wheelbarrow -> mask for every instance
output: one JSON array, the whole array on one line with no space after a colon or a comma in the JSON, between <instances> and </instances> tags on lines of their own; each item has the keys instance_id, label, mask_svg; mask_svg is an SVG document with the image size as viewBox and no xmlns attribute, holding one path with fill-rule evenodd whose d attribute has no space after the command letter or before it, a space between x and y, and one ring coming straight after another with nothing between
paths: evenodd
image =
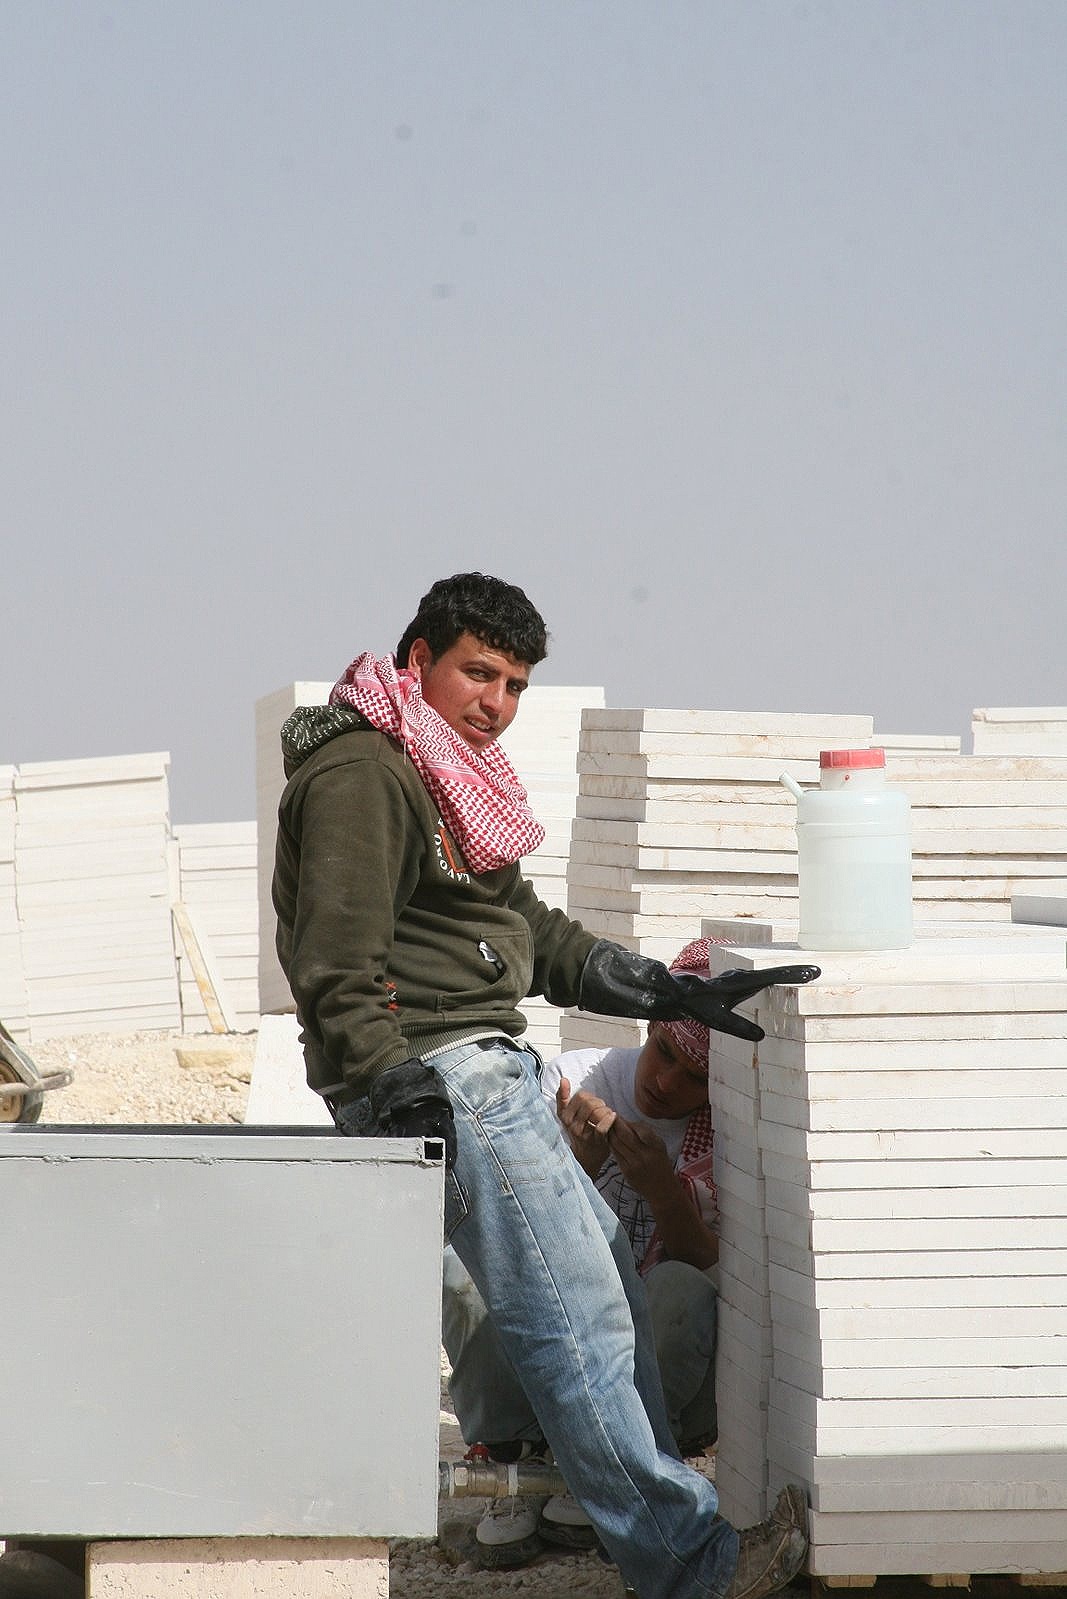
<instances>
[{"instance_id":1,"label":"wheelbarrow","mask_svg":"<svg viewBox=\"0 0 1067 1599\"><path fill-rule=\"evenodd\" d=\"M40 1073L29 1056L15 1042L4 1026L0 1022L0 1123L34 1123L40 1118L44 1092L68 1085L73 1080L73 1071L61 1070L47 1074Z\"/></svg>"}]
</instances>

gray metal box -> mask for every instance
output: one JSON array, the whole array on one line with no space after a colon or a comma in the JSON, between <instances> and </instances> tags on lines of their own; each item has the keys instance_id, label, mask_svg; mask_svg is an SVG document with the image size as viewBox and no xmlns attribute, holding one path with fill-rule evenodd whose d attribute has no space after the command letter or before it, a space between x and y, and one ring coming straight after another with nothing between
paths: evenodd
<instances>
[{"instance_id":1,"label":"gray metal box","mask_svg":"<svg viewBox=\"0 0 1067 1599\"><path fill-rule=\"evenodd\" d=\"M16 1124L0 1132L0 1221L4 1242L0 1283L0 1537L427 1536L436 1529L443 1170L415 1141L342 1138L331 1129L46 1128Z\"/></svg>"}]
</instances>

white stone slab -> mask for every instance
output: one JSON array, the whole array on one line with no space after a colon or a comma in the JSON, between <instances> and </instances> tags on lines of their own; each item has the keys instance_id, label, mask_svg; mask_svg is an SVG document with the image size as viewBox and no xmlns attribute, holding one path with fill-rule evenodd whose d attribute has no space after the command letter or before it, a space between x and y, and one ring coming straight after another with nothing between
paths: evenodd
<instances>
[{"instance_id":1,"label":"white stone slab","mask_svg":"<svg viewBox=\"0 0 1067 1599\"><path fill-rule=\"evenodd\" d=\"M766 1120L760 1127L760 1151L767 1157L776 1153L795 1160L824 1161L928 1160L1041 1159L1059 1157L1063 1148L1062 1128L980 1128L930 1131L908 1130L806 1131Z\"/></svg>"},{"instance_id":2,"label":"white stone slab","mask_svg":"<svg viewBox=\"0 0 1067 1599\"><path fill-rule=\"evenodd\" d=\"M971 1187L924 1184L911 1187L887 1187L825 1190L775 1182L773 1192L768 1178L765 1203L821 1219L842 1219L866 1216L882 1218L987 1217L994 1208L997 1216L1067 1216L1067 1162L1029 1163L1050 1173L1045 1184L1000 1181L994 1194L988 1185Z\"/></svg>"},{"instance_id":3,"label":"white stone slab","mask_svg":"<svg viewBox=\"0 0 1067 1599\"><path fill-rule=\"evenodd\" d=\"M846 1399L820 1399L772 1379L770 1386L770 1406L820 1432L868 1427L873 1435L909 1430L924 1431L959 1427L962 1435L972 1428L1012 1429L1020 1441L1031 1432L1057 1427L1063 1444L1067 1448L1067 1396L995 1396L858 1400Z\"/></svg>"},{"instance_id":4,"label":"white stone slab","mask_svg":"<svg viewBox=\"0 0 1067 1599\"><path fill-rule=\"evenodd\" d=\"M289 1015L263 1015L259 1025L251 1081L244 1119L245 1125L280 1125L285 1126L332 1125L332 1118L323 1099L308 1086L297 1018Z\"/></svg>"},{"instance_id":5,"label":"white stone slab","mask_svg":"<svg viewBox=\"0 0 1067 1599\"><path fill-rule=\"evenodd\" d=\"M571 861L597 865L627 867L665 872L698 873L711 871L754 874L760 872L783 874L796 873L796 853L772 850L710 848L676 849L648 848L637 845L612 844L576 838L572 845Z\"/></svg>"},{"instance_id":6,"label":"white stone slab","mask_svg":"<svg viewBox=\"0 0 1067 1599\"><path fill-rule=\"evenodd\" d=\"M930 1096L953 1098L981 1097L990 1101L990 1114L995 1119L999 1114L999 1101L1005 1098L1063 1097L1064 1061L1056 1058L1059 1040L1015 1040L1014 1045L993 1043L976 1059L967 1057L966 1050L977 1051L982 1040L960 1046L960 1058L952 1062L939 1061L934 1048L916 1055L913 1070L869 1070L861 1046L857 1048L856 1070L824 1071L782 1067L761 1061L759 1075L760 1094L789 1097L811 1104L873 1101ZM1048 1047L1044 1066L1025 1053L1039 1045ZM722 1071L717 1074L729 1082Z\"/></svg>"},{"instance_id":7,"label":"white stone slab","mask_svg":"<svg viewBox=\"0 0 1067 1599\"><path fill-rule=\"evenodd\" d=\"M871 742L873 747L882 747L888 754L903 755L933 755L948 756L960 753L961 735L946 735L891 733L877 731L872 734Z\"/></svg>"},{"instance_id":8,"label":"white stone slab","mask_svg":"<svg viewBox=\"0 0 1067 1599\"><path fill-rule=\"evenodd\" d=\"M817 736L794 734L761 734L753 732L671 732L648 729L618 730L599 730L584 724L579 745L582 754L606 756L682 757L702 760L763 758L783 762L817 762L826 739Z\"/></svg>"},{"instance_id":9,"label":"white stone slab","mask_svg":"<svg viewBox=\"0 0 1067 1599\"><path fill-rule=\"evenodd\" d=\"M669 708L608 708L583 713L583 727L594 730L724 733L757 733L767 735L808 735L821 739L857 741L857 748L869 741L873 726L872 718L865 716L830 713L789 713L758 711Z\"/></svg>"},{"instance_id":10,"label":"white stone slab","mask_svg":"<svg viewBox=\"0 0 1067 1599\"><path fill-rule=\"evenodd\" d=\"M894 756L887 753L887 774L891 780L905 782L947 782L956 784L976 782L1061 782L1067 775L1067 759L1040 756L984 755L950 757Z\"/></svg>"},{"instance_id":11,"label":"white stone slab","mask_svg":"<svg viewBox=\"0 0 1067 1599\"><path fill-rule=\"evenodd\" d=\"M578 816L594 820L664 824L759 824L795 831L795 812L776 802L750 802L718 800L705 794L699 799L656 799L645 797L613 797L596 794L586 789L577 795L576 812Z\"/></svg>"},{"instance_id":12,"label":"white stone slab","mask_svg":"<svg viewBox=\"0 0 1067 1599\"><path fill-rule=\"evenodd\" d=\"M848 1101L832 1100L806 1101L761 1090L758 1104L761 1122L808 1130L813 1134L923 1131L968 1132L972 1130L1027 1131L1067 1130L1067 1097L1049 1098L1044 1095L1018 1096L1003 1092L993 1099L983 1095L952 1097L856 1098ZM1047 1079L1055 1085L1058 1075L1052 1072Z\"/></svg>"},{"instance_id":13,"label":"white stone slab","mask_svg":"<svg viewBox=\"0 0 1067 1599\"><path fill-rule=\"evenodd\" d=\"M1000 1337L1006 1328L1016 1334L1022 1325L1029 1335L1062 1331L1062 1323L1056 1328L1035 1325L1031 1310L1062 1308L1062 1281L1057 1275L1005 1277L999 1293L992 1292L989 1281L980 1276L877 1276L833 1279L794 1272L771 1262L768 1273L769 1289L775 1301L777 1317L789 1301L803 1314L793 1317L789 1325L810 1333L817 1326L828 1348L831 1339L858 1336L868 1339L881 1337L887 1329L886 1311L893 1311L891 1323L896 1337L963 1336L985 1330L973 1322L974 1311L992 1309L1006 1314L1008 1319L995 1331ZM968 1319L952 1324L942 1318L912 1326L904 1312L924 1312L963 1311ZM837 1312L867 1312L860 1334L854 1325L833 1319Z\"/></svg>"},{"instance_id":14,"label":"white stone slab","mask_svg":"<svg viewBox=\"0 0 1067 1599\"><path fill-rule=\"evenodd\" d=\"M958 1365L954 1343L941 1353L942 1364L926 1366L895 1364L884 1368L864 1367L834 1368L824 1361L821 1368L783 1359L776 1361L775 1374L782 1380L826 1400L852 1400L869 1401L911 1399L1053 1399L1067 1397L1067 1370L1060 1355L1039 1365Z\"/></svg>"},{"instance_id":15,"label":"white stone slab","mask_svg":"<svg viewBox=\"0 0 1067 1599\"><path fill-rule=\"evenodd\" d=\"M687 803L710 809L722 804L749 804L771 808L795 816L795 799L781 784L779 773L772 779L769 772L760 778L747 781L693 775L663 778L645 774L590 773L581 774L579 793L595 803L605 798L654 802ZM1029 803L1040 803L1028 791ZM1067 794L1067 782L1063 792Z\"/></svg>"},{"instance_id":16,"label":"white stone slab","mask_svg":"<svg viewBox=\"0 0 1067 1599\"><path fill-rule=\"evenodd\" d=\"M1052 1010L1044 1012L928 1013L916 1016L885 1013L875 1016L848 1015L783 1018L778 1025L778 1036L788 1040L804 1040L809 1046L819 1042L843 1042L905 1040L1040 1038L1067 1038L1067 1017L1061 1012Z\"/></svg>"},{"instance_id":17,"label":"white stone slab","mask_svg":"<svg viewBox=\"0 0 1067 1599\"><path fill-rule=\"evenodd\" d=\"M35 792L72 787L82 788L99 784L134 784L157 781L167 775L170 762L169 752L152 752L127 755L26 763L21 763L14 770L13 787L17 793L28 795Z\"/></svg>"},{"instance_id":18,"label":"white stone slab","mask_svg":"<svg viewBox=\"0 0 1067 1599\"><path fill-rule=\"evenodd\" d=\"M729 783L762 784L780 786L781 760L775 757L759 757L598 754L579 751L576 768L584 786L586 776L630 777L656 780L679 779L691 783L701 780ZM799 784L818 782L818 761L797 759L790 761L790 773Z\"/></svg>"},{"instance_id":19,"label":"white stone slab","mask_svg":"<svg viewBox=\"0 0 1067 1599\"><path fill-rule=\"evenodd\" d=\"M771 851L788 852L796 846L796 830L787 821L766 826L755 819L743 822L723 822L703 819L690 823L670 822L617 821L577 816L573 828L573 839L598 843L671 849Z\"/></svg>"}]
</instances>

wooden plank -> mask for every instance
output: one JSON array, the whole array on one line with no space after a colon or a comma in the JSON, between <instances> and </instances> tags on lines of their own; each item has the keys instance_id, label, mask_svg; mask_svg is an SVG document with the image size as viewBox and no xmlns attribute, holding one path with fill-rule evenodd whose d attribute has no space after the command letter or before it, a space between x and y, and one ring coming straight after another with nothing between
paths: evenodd
<instances>
[{"instance_id":1,"label":"wooden plank","mask_svg":"<svg viewBox=\"0 0 1067 1599\"><path fill-rule=\"evenodd\" d=\"M172 912L182 947L188 960L209 1022L213 1032L222 1033L236 1030L234 1014L227 1015L218 977L211 972L208 961L194 925L194 919L185 905L175 901Z\"/></svg>"}]
</instances>

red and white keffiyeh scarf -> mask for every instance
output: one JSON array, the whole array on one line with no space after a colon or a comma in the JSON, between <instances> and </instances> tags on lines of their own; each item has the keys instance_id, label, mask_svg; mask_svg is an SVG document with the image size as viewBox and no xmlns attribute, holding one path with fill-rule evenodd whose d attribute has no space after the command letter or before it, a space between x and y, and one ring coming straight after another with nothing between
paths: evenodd
<instances>
[{"instance_id":1,"label":"red and white keffiyeh scarf","mask_svg":"<svg viewBox=\"0 0 1067 1599\"><path fill-rule=\"evenodd\" d=\"M397 667L393 654L378 658L365 651L352 662L331 692L330 705L348 705L362 714L374 727L399 741L440 811L442 820L462 851L470 871L477 875L511 864L535 850L544 840L545 832L528 807L527 794L503 750L494 742L479 752L465 742L423 698L418 673Z\"/></svg>"}]
</instances>

